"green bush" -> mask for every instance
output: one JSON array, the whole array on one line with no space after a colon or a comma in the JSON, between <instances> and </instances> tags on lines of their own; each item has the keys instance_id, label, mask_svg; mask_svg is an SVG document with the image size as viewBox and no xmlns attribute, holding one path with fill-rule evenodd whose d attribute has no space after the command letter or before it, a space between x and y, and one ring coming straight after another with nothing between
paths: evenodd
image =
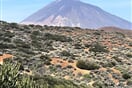
<instances>
[{"instance_id":1,"label":"green bush","mask_svg":"<svg viewBox=\"0 0 132 88\"><path fill-rule=\"evenodd\" d=\"M49 56L47 55L41 55L40 58L43 62L44 60L44 64L48 65L52 64L50 62L51 60Z\"/></svg>"},{"instance_id":2,"label":"green bush","mask_svg":"<svg viewBox=\"0 0 132 88\"><path fill-rule=\"evenodd\" d=\"M13 28L18 28L18 24L16 23L10 23L10 27Z\"/></svg>"},{"instance_id":3,"label":"green bush","mask_svg":"<svg viewBox=\"0 0 132 88\"><path fill-rule=\"evenodd\" d=\"M63 50L60 54L61 56L70 57L71 59L75 59L75 55L74 54L64 50L64 52Z\"/></svg>"},{"instance_id":4,"label":"green bush","mask_svg":"<svg viewBox=\"0 0 132 88\"><path fill-rule=\"evenodd\" d=\"M77 62L77 67L81 69L92 70L98 69L100 67L97 63L93 61L90 61L86 60L88 61L80 60Z\"/></svg>"},{"instance_id":5,"label":"green bush","mask_svg":"<svg viewBox=\"0 0 132 88\"><path fill-rule=\"evenodd\" d=\"M32 34L36 36L39 35L41 35L40 31L33 31Z\"/></svg>"},{"instance_id":6,"label":"green bush","mask_svg":"<svg viewBox=\"0 0 132 88\"><path fill-rule=\"evenodd\" d=\"M98 31L93 33L95 35L100 35L102 34Z\"/></svg>"},{"instance_id":7,"label":"green bush","mask_svg":"<svg viewBox=\"0 0 132 88\"><path fill-rule=\"evenodd\" d=\"M91 46L93 47L90 47L89 51L96 52L108 52L108 51L105 46L100 45L102 44L96 43Z\"/></svg>"},{"instance_id":8,"label":"green bush","mask_svg":"<svg viewBox=\"0 0 132 88\"><path fill-rule=\"evenodd\" d=\"M17 47L13 44L9 43L0 43L0 49L12 49Z\"/></svg>"},{"instance_id":9,"label":"green bush","mask_svg":"<svg viewBox=\"0 0 132 88\"><path fill-rule=\"evenodd\" d=\"M125 34L124 34L120 32L116 32L116 34L117 34L119 38L125 38Z\"/></svg>"},{"instance_id":10,"label":"green bush","mask_svg":"<svg viewBox=\"0 0 132 88\"><path fill-rule=\"evenodd\" d=\"M125 55L128 56L126 57L132 58L132 54L129 53Z\"/></svg>"},{"instance_id":11,"label":"green bush","mask_svg":"<svg viewBox=\"0 0 132 88\"><path fill-rule=\"evenodd\" d=\"M82 76L87 79L91 79L93 77L89 74L86 74Z\"/></svg>"},{"instance_id":12,"label":"green bush","mask_svg":"<svg viewBox=\"0 0 132 88\"><path fill-rule=\"evenodd\" d=\"M130 41L129 46L132 47L132 43Z\"/></svg>"},{"instance_id":13,"label":"green bush","mask_svg":"<svg viewBox=\"0 0 132 88\"><path fill-rule=\"evenodd\" d=\"M92 47L91 46L91 44L84 44L86 48Z\"/></svg>"},{"instance_id":14,"label":"green bush","mask_svg":"<svg viewBox=\"0 0 132 88\"><path fill-rule=\"evenodd\" d=\"M82 49L83 48L81 44L78 43L74 45L75 47L75 49Z\"/></svg>"},{"instance_id":15,"label":"green bush","mask_svg":"<svg viewBox=\"0 0 132 88\"><path fill-rule=\"evenodd\" d=\"M130 79L132 77L128 74L130 73L125 73L121 76L125 79Z\"/></svg>"},{"instance_id":16,"label":"green bush","mask_svg":"<svg viewBox=\"0 0 132 88\"><path fill-rule=\"evenodd\" d=\"M20 75L19 69L20 65L19 64L7 63L9 62L5 63L3 64L5 65L0 66L0 88L37 88L35 87L39 88L35 85L35 81L33 81L30 77L25 75L25 76Z\"/></svg>"},{"instance_id":17,"label":"green bush","mask_svg":"<svg viewBox=\"0 0 132 88\"><path fill-rule=\"evenodd\" d=\"M104 83L100 81L97 81L93 84L94 88L107 88L104 84Z\"/></svg>"},{"instance_id":18,"label":"green bush","mask_svg":"<svg viewBox=\"0 0 132 88\"><path fill-rule=\"evenodd\" d=\"M7 32L3 34L5 37L11 38L15 36L16 35L10 32Z\"/></svg>"},{"instance_id":19,"label":"green bush","mask_svg":"<svg viewBox=\"0 0 132 88\"><path fill-rule=\"evenodd\" d=\"M66 51L62 51L61 54L61 56L71 56L72 54L70 52Z\"/></svg>"},{"instance_id":20,"label":"green bush","mask_svg":"<svg viewBox=\"0 0 132 88\"><path fill-rule=\"evenodd\" d=\"M44 38L44 40L52 40L64 42L69 42L73 40L69 37L67 37L63 35L59 35L47 33L45 33Z\"/></svg>"},{"instance_id":21,"label":"green bush","mask_svg":"<svg viewBox=\"0 0 132 88\"><path fill-rule=\"evenodd\" d=\"M127 81L127 85L131 85L132 87L132 79L130 79Z\"/></svg>"},{"instance_id":22,"label":"green bush","mask_svg":"<svg viewBox=\"0 0 132 88\"><path fill-rule=\"evenodd\" d=\"M116 61L112 60L107 60L107 62L103 63L102 66L105 67L112 67L116 66L117 62L116 64Z\"/></svg>"}]
</instances>

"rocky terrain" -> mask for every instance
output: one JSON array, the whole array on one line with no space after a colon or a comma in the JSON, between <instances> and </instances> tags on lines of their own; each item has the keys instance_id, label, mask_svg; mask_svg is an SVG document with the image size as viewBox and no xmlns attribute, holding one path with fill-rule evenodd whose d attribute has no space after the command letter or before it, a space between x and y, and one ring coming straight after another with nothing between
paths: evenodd
<instances>
[{"instance_id":1,"label":"rocky terrain","mask_svg":"<svg viewBox=\"0 0 132 88\"><path fill-rule=\"evenodd\" d=\"M83 29L82 29L78 27L60 27L33 25L19 25L15 23L9 23L1 21L0 28L0 51L1 55L4 54L8 54L13 55L13 61L16 61L22 64L23 67L31 70L33 72L29 75L49 76L53 77L53 78L72 81L74 83L78 85L83 85L87 86L86 88L131 88L132 86L132 31L130 30L125 30L126 32L119 31L115 31L111 30L112 31L105 30L105 28L99 30ZM77 88L79 87L70 87L73 88ZM84 88L80 86L79 88Z\"/></svg>"}]
</instances>

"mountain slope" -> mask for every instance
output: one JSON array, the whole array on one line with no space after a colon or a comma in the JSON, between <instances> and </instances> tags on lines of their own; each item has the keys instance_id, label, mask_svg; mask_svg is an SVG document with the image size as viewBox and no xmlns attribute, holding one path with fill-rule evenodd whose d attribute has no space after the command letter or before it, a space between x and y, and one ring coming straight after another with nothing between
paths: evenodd
<instances>
[{"instance_id":1,"label":"mountain slope","mask_svg":"<svg viewBox=\"0 0 132 88\"><path fill-rule=\"evenodd\" d=\"M57 0L55 1L43 8L39 10L39 11L28 17L20 23L27 24L36 24L43 25L60 26L69 26L74 27L76 26L84 28L98 28L106 26L113 26L121 28L130 29L132 24L127 21L116 16L110 14L104 11L98 7L88 4L82 2L78 0Z\"/></svg>"}]
</instances>

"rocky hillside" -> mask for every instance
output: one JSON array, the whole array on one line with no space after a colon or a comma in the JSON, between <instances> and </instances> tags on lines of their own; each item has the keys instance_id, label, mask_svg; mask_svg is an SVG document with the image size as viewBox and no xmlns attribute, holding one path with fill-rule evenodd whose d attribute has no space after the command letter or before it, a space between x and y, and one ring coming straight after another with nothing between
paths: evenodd
<instances>
[{"instance_id":1,"label":"rocky hillside","mask_svg":"<svg viewBox=\"0 0 132 88\"><path fill-rule=\"evenodd\" d=\"M81 86L81 85L87 86L86 88L131 88L132 86L132 36L131 31L127 34L123 32L111 31L105 31L104 27L103 30L93 30L81 29L77 27L55 27L51 26L29 25L19 25L15 23L8 23L1 21L0 28L0 53L3 54L9 54L14 56L12 61L16 61L22 64L23 67L32 71L32 75L45 76L50 76L57 79L67 80L71 81L75 84L80 85L80 86L79 88L85 88ZM73 86L75 87L68 87L70 88L78 88L78 87ZM53 87L56 88L58 87Z\"/></svg>"}]
</instances>

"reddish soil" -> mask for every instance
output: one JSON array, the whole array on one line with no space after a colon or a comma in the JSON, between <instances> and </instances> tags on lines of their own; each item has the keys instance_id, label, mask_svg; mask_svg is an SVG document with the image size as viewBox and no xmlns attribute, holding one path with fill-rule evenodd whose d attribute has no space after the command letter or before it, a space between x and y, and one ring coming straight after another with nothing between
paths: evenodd
<instances>
[{"instance_id":1,"label":"reddish soil","mask_svg":"<svg viewBox=\"0 0 132 88\"><path fill-rule=\"evenodd\" d=\"M73 72L73 73L75 76L79 74L84 74L82 75L86 74L89 74L90 72L91 71L81 69L76 66L77 61L73 60L73 63L71 63L62 59L58 58L52 58L51 64L55 65L60 64L62 68L64 68L70 65L70 66L74 67L72 68ZM66 76L66 78L67 78L67 77Z\"/></svg>"},{"instance_id":2,"label":"reddish soil","mask_svg":"<svg viewBox=\"0 0 132 88\"><path fill-rule=\"evenodd\" d=\"M12 59L13 57L13 55L7 54L2 54L4 55L0 56L0 64L3 64L5 58L6 59Z\"/></svg>"}]
</instances>

